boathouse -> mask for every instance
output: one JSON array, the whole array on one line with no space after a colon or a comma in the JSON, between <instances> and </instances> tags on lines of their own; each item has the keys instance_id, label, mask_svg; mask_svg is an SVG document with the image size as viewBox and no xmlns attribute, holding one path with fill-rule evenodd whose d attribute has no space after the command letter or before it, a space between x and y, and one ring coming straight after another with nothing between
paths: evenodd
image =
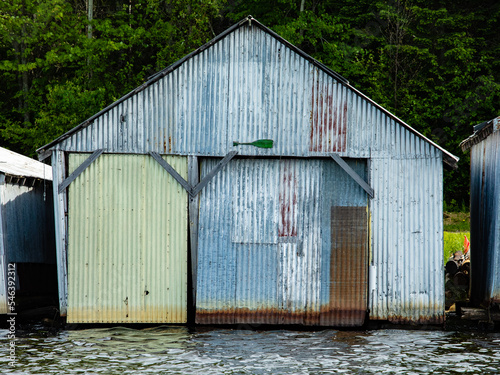
<instances>
[{"instance_id":1,"label":"boathouse","mask_svg":"<svg viewBox=\"0 0 500 375\"><path fill-rule=\"evenodd\" d=\"M443 165L455 167L458 159L354 88L348 81L251 17L247 17L192 53L151 77L147 82L38 151L41 159L51 157L54 173L54 189L59 279L60 309L70 322L186 322L188 309L195 309L197 323L299 324L333 326L361 326L367 319L400 322L442 323L444 316L443 234L442 225Z\"/></svg>"},{"instance_id":2,"label":"boathouse","mask_svg":"<svg viewBox=\"0 0 500 375\"><path fill-rule=\"evenodd\" d=\"M489 306L493 303L500 303L500 117L493 119L474 126L474 133L460 144L464 152L470 150L471 167L470 198L470 215L471 231L470 235L471 263L471 283L470 300L476 306Z\"/></svg>"},{"instance_id":3,"label":"boathouse","mask_svg":"<svg viewBox=\"0 0 500 375\"><path fill-rule=\"evenodd\" d=\"M16 312L14 301L18 303L23 296L28 296L31 300L57 293L56 276L56 264L52 190L52 168L38 161L0 147L0 300L0 314Z\"/></svg>"}]
</instances>

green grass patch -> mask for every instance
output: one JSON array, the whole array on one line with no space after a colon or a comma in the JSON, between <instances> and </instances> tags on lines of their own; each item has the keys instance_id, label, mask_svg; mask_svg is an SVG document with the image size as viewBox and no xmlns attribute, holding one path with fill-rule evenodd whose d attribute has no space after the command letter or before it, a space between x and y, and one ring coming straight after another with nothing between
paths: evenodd
<instances>
[{"instance_id":1,"label":"green grass patch","mask_svg":"<svg viewBox=\"0 0 500 375\"><path fill-rule=\"evenodd\" d=\"M446 264L451 254L457 251L463 251L464 235L466 235L470 242L470 231L458 232L450 232L444 231L444 263Z\"/></svg>"},{"instance_id":2,"label":"green grass patch","mask_svg":"<svg viewBox=\"0 0 500 375\"><path fill-rule=\"evenodd\" d=\"M463 232L470 231L470 214L465 212L443 212L443 223L444 227L443 228L445 232Z\"/></svg>"}]
</instances>

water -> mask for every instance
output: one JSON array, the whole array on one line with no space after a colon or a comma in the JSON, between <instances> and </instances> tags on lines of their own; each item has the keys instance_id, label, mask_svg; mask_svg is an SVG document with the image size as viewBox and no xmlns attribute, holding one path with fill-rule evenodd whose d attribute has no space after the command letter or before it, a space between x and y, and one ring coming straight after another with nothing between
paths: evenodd
<instances>
[{"instance_id":1,"label":"water","mask_svg":"<svg viewBox=\"0 0 500 375\"><path fill-rule=\"evenodd\" d=\"M63 331L47 336L43 331L35 329L28 332L17 332L16 367L10 367L8 363L8 345L7 330L0 330L0 371L5 374L336 374L500 374L500 333L389 330L355 331L322 330L318 331L268 330L261 331L209 328L190 330L185 327L160 326L155 328L135 329L121 327Z\"/></svg>"}]
</instances>

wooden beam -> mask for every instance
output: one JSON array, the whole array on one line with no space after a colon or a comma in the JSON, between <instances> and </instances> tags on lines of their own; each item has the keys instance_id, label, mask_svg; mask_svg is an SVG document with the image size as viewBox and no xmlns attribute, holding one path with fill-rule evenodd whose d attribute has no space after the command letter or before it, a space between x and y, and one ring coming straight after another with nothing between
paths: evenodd
<instances>
[{"instance_id":1,"label":"wooden beam","mask_svg":"<svg viewBox=\"0 0 500 375\"><path fill-rule=\"evenodd\" d=\"M487 309L475 308L468 308L462 307L461 310L462 316L461 314L461 319L468 320L474 320L495 321L500 321L500 313L493 311L488 311Z\"/></svg>"},{"instance_id":2,"label":"wooden beam","mask_svg":"<svg viewBox=\"0 0 500 375\"><path fill-rule=\"evenodd\" d=\"M199 197L190 195L189 198L189 224L191 265L192 295L193 300L192 302L193 306L191 307L195 308L196 304L197 276L198 252L198 233L199 211ZM199 182L199 171L198 158L195 156L188 156L188 183L192 186L196 186Z\"/></svg>"},{"instance_id":3,"label":"wooden beam","mask_svg":"<svg viewBox=\"0 0 500 375\"><path fill-rule=\"evenodd\" d=\"M103 149L99 149L99 150L94 151L94 153L90 156L77 168L66 179L59 185L58 190L59 193L62 193L70 184L72 182L89 166L102 154L104 150Z\"/></svg>"},{"instance_id":4,"label":"wooden beam","mask_svg":"<svg viewBox=\"0 0 500 375\"><path fill-rule=\"evenodd\" d=\"M196 196L208 183L224 166L228 164L231 159L239 152L235 151L231 151L203 178L200 183L199 183L194 187L192 192L192 196Z\"/></svg>"},{"instance_id":5,"label":"wooden beam","mask_svg":"<svg viewBox=\"0 0 500 375\"><path fill-rule=\"evenodd\" d=\"M362 179L341 157L337 154L330 154L330 155L335 162L360 185L361 188L366 191L366 192L372 199L374 196L374 191L367 182Z\"/></svg>"},{"instance_id":6,"label":"wooden beam","mask_svg":"<svg viewBox=\"0 0 500 375\"><path fill-rule=\"evenodd\" d=\"M56 247L57 275L59 300L59 308L61 317L67 315L68 284L67 253L68 220L67 211L67 191L58 192L57 185L63 181L66 174L66 154L62 151L58 150L54 150L51 158L53 175L53 192Z\"/></svg>"},{"instance_id":7,"label":"wooden beam","mask_svg":"<svg viewBox=\"0 0 500 375\"><path fill-rule=\"evenodd\" d=\"M157 153L155 152L149 152L150 155L169 173L186 191L190 194L191 194L192 188L190 184L184 180L184 178Z\"/></svg>"},{"instance_id":8,"label":"wooden beam","mask_svg":"<svg viewBox=\"0 0 500 375\"><path fill-rule=\"evenodd\" d=\"M47 158L52 155L52 150L50 149L46 150L44 150L39 153L38 156L38 160L41 161L45 160Z\"/></svg>"}]
</instances>

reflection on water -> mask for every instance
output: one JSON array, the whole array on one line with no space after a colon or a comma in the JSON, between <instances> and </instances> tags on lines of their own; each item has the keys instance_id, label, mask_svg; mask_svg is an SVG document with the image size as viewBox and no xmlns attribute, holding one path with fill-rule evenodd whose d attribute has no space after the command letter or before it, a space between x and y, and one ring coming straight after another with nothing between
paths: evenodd
<instances>
[{"instance_id":1,"label":"reflection on water","mask_svg":"<svg viewBox=\"0 0 500 375\"><path fill-rule=\"evenodd\" d=\"M118 327L69 331L62 331L50 337L34 332L25 334L19 333L16 343L17 367L8 367L8 347L7 330L0 330L0 369L2 373L29 374L145 374L158 373L181 374L325 374L330 373L363 374L500 374L500 333L462 333L438 331L407 331L403 330L347 331L326 330L314 331L264 330L260 331L221 329L198 329L195 333L184 327L161 326L153 328L135 329Z\"/></svg>"}]
</instances>

